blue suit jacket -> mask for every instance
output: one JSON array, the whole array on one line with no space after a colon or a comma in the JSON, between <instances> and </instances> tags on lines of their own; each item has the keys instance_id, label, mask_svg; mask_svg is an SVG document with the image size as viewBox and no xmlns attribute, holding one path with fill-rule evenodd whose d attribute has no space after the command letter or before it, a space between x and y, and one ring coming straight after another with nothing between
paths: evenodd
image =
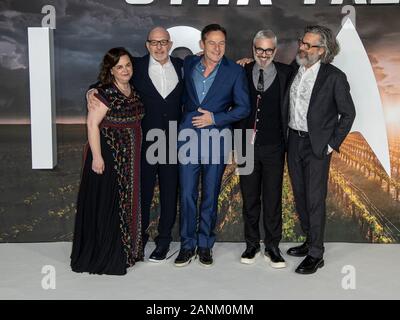
<instances>
[{"instance_id":1,"label":"blue suit jacket","mask_svg":"<svg viewBox=\"0 0 400 320\"><path fill-rule=\"evenodd\" d=\"M248 84L245 72L243 68L231 60L223 57L215 79L209 91L201 104L198 99L192 76L194 67L198 64L202 57L196 56L188 56L184 62L185 95L184 96L184 113L180 128L193 128L191 121L193 116L202 115L196 110L200 107L214 113L215 126L206 127L220 129L228 127L233 123L247 117L251 111L249 95Z\"/></svg>"},{"instance_id":2,"label":"blue suit jacket","mask_svg":"<svg viewBox=\"0 0 400 320\"><path fill-rule=\"evenodd\" d=\"M189 129L194 129L199 137L202 129L195 128L192 124L192 118L202 114L196 110L200 107L213 113L215 124L204 128L205 129L216 129L218 132L224 129L230 130L231 124L247 117L251 110L249 94L248 83L244 69L233 61L223 57L215 79L212 85L202 103L199 102L192 76L194 68L203 57L197 56L188 56L184 61L184 73L185 91L183 99L184 109L182 120L178 130ZM224 155L231 150L225 150ZM222 141L219 147L223 148Z\"/></svg>"}]
</instances>

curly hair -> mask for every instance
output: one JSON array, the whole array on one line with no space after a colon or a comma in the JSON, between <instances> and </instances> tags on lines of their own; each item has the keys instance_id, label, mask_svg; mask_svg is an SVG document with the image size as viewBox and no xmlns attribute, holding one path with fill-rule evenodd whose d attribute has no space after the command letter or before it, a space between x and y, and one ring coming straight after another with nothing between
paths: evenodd
<instances>
[{"instance_id":1,"label":"curly hair","mask_svg":"<svg viewBox=\"0 0 400 320\"><path fill-rule=\"evenodd\" d=\"M111 73L111 69L116 65L122 56L126 55L130 58L132 65L133 63L133 58L131 54L125 48L121 47L117 47L109 50L105 55L100 66L100 71L98 76L98 80L103 84L109 84L113 82L114 81L114 77Z\"/></svg>"},{"instance_id":2,"label":"curly hair","mask_svg":"<svg viewBox=\"0 0 400 320\"><path fill-rule=\"evenodd\" d=\"M309 33L318 34L320 37L320 44L325 50L325 51L321 58L321 62L326 63L331 63L336 55L340 52L340 47L331 29L324 26L316 25L311 26L307 26L304 31L304 34Z\"/></svg>"}]
</instances>

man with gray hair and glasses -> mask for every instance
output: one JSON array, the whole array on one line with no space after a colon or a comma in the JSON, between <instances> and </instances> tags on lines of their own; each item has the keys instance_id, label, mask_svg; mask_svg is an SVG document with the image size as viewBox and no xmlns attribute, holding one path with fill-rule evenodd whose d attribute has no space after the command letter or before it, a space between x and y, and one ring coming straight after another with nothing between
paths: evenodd
<instances>
[{"instance_id":1,"label":"man with gray hair and glasses","mask_svg":"<svg viewBox=\"0 0 400 320\"><path fill-rule=\"evenodd\" d=\"M287 118L289 130L288 141L288 167L294 195L297 213L300 219L301 227L307 239L302 245L291 248L286 252L290 255L300 257L306 257L300 264L295 271L300 274L312 274L324 265L324 232L325 228L327 187L330 163L333 150L337 151L351 129L355 116L355 109L350 93L350 88L345 74L331 63L339 51L339 46L331 30L327 27L315 25L306 27L302 38L298 40L298 52L296 58L298 68L286 94L284 103L288 114Z\"/></svg>"},{"instance_id":2,"label":"man with gray hair and glasses","mask_svg":"<svg viewBox=\"0 0 400 320\"><path fill-rule=\"evenodd\" d=\"M277 50L277 36L270 30L262 30L257 32L253 40L253 53L254 61L245 66L250 91L251 105L251 114L237 124L236 128L242 129L242 150L247 150L246 144L251 144L254 148L254 170L250 175L240 175L240 183L243 200L243 213L246 248L241 257L241 262L245 264L253 264L260 253L260 216L262 210L265 251L264 256L272 268L285 268L286 264L279 250L279 244L282 237L282 187L285 153L285 146L284 129L287 125L284 120L284 110L283 105L284 95L293 69L287 65L273 61ZM246 140L245 129L252 129L251 140Z\"/></svg>"}]
</instances>

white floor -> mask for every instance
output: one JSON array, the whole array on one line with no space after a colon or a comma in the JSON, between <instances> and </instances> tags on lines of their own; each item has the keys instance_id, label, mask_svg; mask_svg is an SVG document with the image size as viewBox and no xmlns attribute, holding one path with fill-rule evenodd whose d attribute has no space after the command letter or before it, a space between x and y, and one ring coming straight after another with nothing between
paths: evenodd
<instances>
[{"instance_id":1,"label":"white floor","mask_svg":"<svg viewBox=\"0 0 400 320\"><path fill-rule=\"evenodd\" d=\"M225 299L241 300L256 299L400 299L400 244L388 245L335 243L326 243L325 266L313 275L299 275L293 272L301 259L284 255L288 265L287 269L276 270L271 268L261 255L253 265L243 265L238 261L245 246L243 243L217 243L214 248L215 265L210 268L201 267L197 261L184 268L174 267L173 262L175 255L165 263L157 264L146 262L139 263L124 276L102 276L73 273L69 267L70 242L62 243L0 244L0 299L144 299L148 300L173 299L198 299L202 300ZM42 283L47 283L51 272L42 269L46 264L55 268L55 289L43 289ZM146 249L146 258L155 246L151 242ZM171 245L171 254L180 248L178 242ZM284 252L293 244L283 243L280 248ZM343 285L352 286L356 288L343 289Z\"/></svg>"}]
</instances>

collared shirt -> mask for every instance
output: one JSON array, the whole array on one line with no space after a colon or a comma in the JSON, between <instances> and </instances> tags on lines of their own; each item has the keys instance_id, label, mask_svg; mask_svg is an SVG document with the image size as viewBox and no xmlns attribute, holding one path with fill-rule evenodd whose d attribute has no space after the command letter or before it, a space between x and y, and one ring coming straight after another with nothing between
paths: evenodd
<instances>
[{"instance_id":1,"label":"collared shirt","mask_svg":"<svg viewBox=\"0 0 400 320\"><path fill-rule=\"evenodd\" d=\"M259 81L260 69L263 69L264 73L264 92L270 87L274 80L277 74L277 71L275 66L274 63L270 63L264 70L258 63L255 63L253 67L252 74L253 82L256 89Z\"/></svg>"},{"instance_id":2,"label":"collared shirt","mask_svg":"<svg viewBox=\"0 0 400 320\"><path fill-rule=\"evenodd\" d=\"M149 76L156 89L159 93L164 99L174 90L177 85L179 81L178 76L174 67L170 59L163 65L150 56L149 68L148 70Z\"/></svg>"},{"instance_id":3,"label":"collared shirt","mask_svg":"<svg viewBox=\"0 0 400 320\"><path fill-rule=\"evenodd\" d=\"M290 91L290 114L289 127L293 129L308 132L307 115L311 97L314 85L321 65L320 61L319 61L307 69L303 66L300 67L296 76L291 86Z\"/></svg>"},{"instance_id":4,"label":"collared shirt","mask_svg":"<svg viewBox=\"0 0 400 320\"><path fill-rule=\"evenodd\" d=\"M202 103L213 83L217 74L218 70L219 70L220 62L216 65L213 71L206 78L204 75L206 68L204 65L202 60L200 60L198 64L195 67L193 71L192 77L195 87L199 102Z\"/></svg>"}]
</instances>

